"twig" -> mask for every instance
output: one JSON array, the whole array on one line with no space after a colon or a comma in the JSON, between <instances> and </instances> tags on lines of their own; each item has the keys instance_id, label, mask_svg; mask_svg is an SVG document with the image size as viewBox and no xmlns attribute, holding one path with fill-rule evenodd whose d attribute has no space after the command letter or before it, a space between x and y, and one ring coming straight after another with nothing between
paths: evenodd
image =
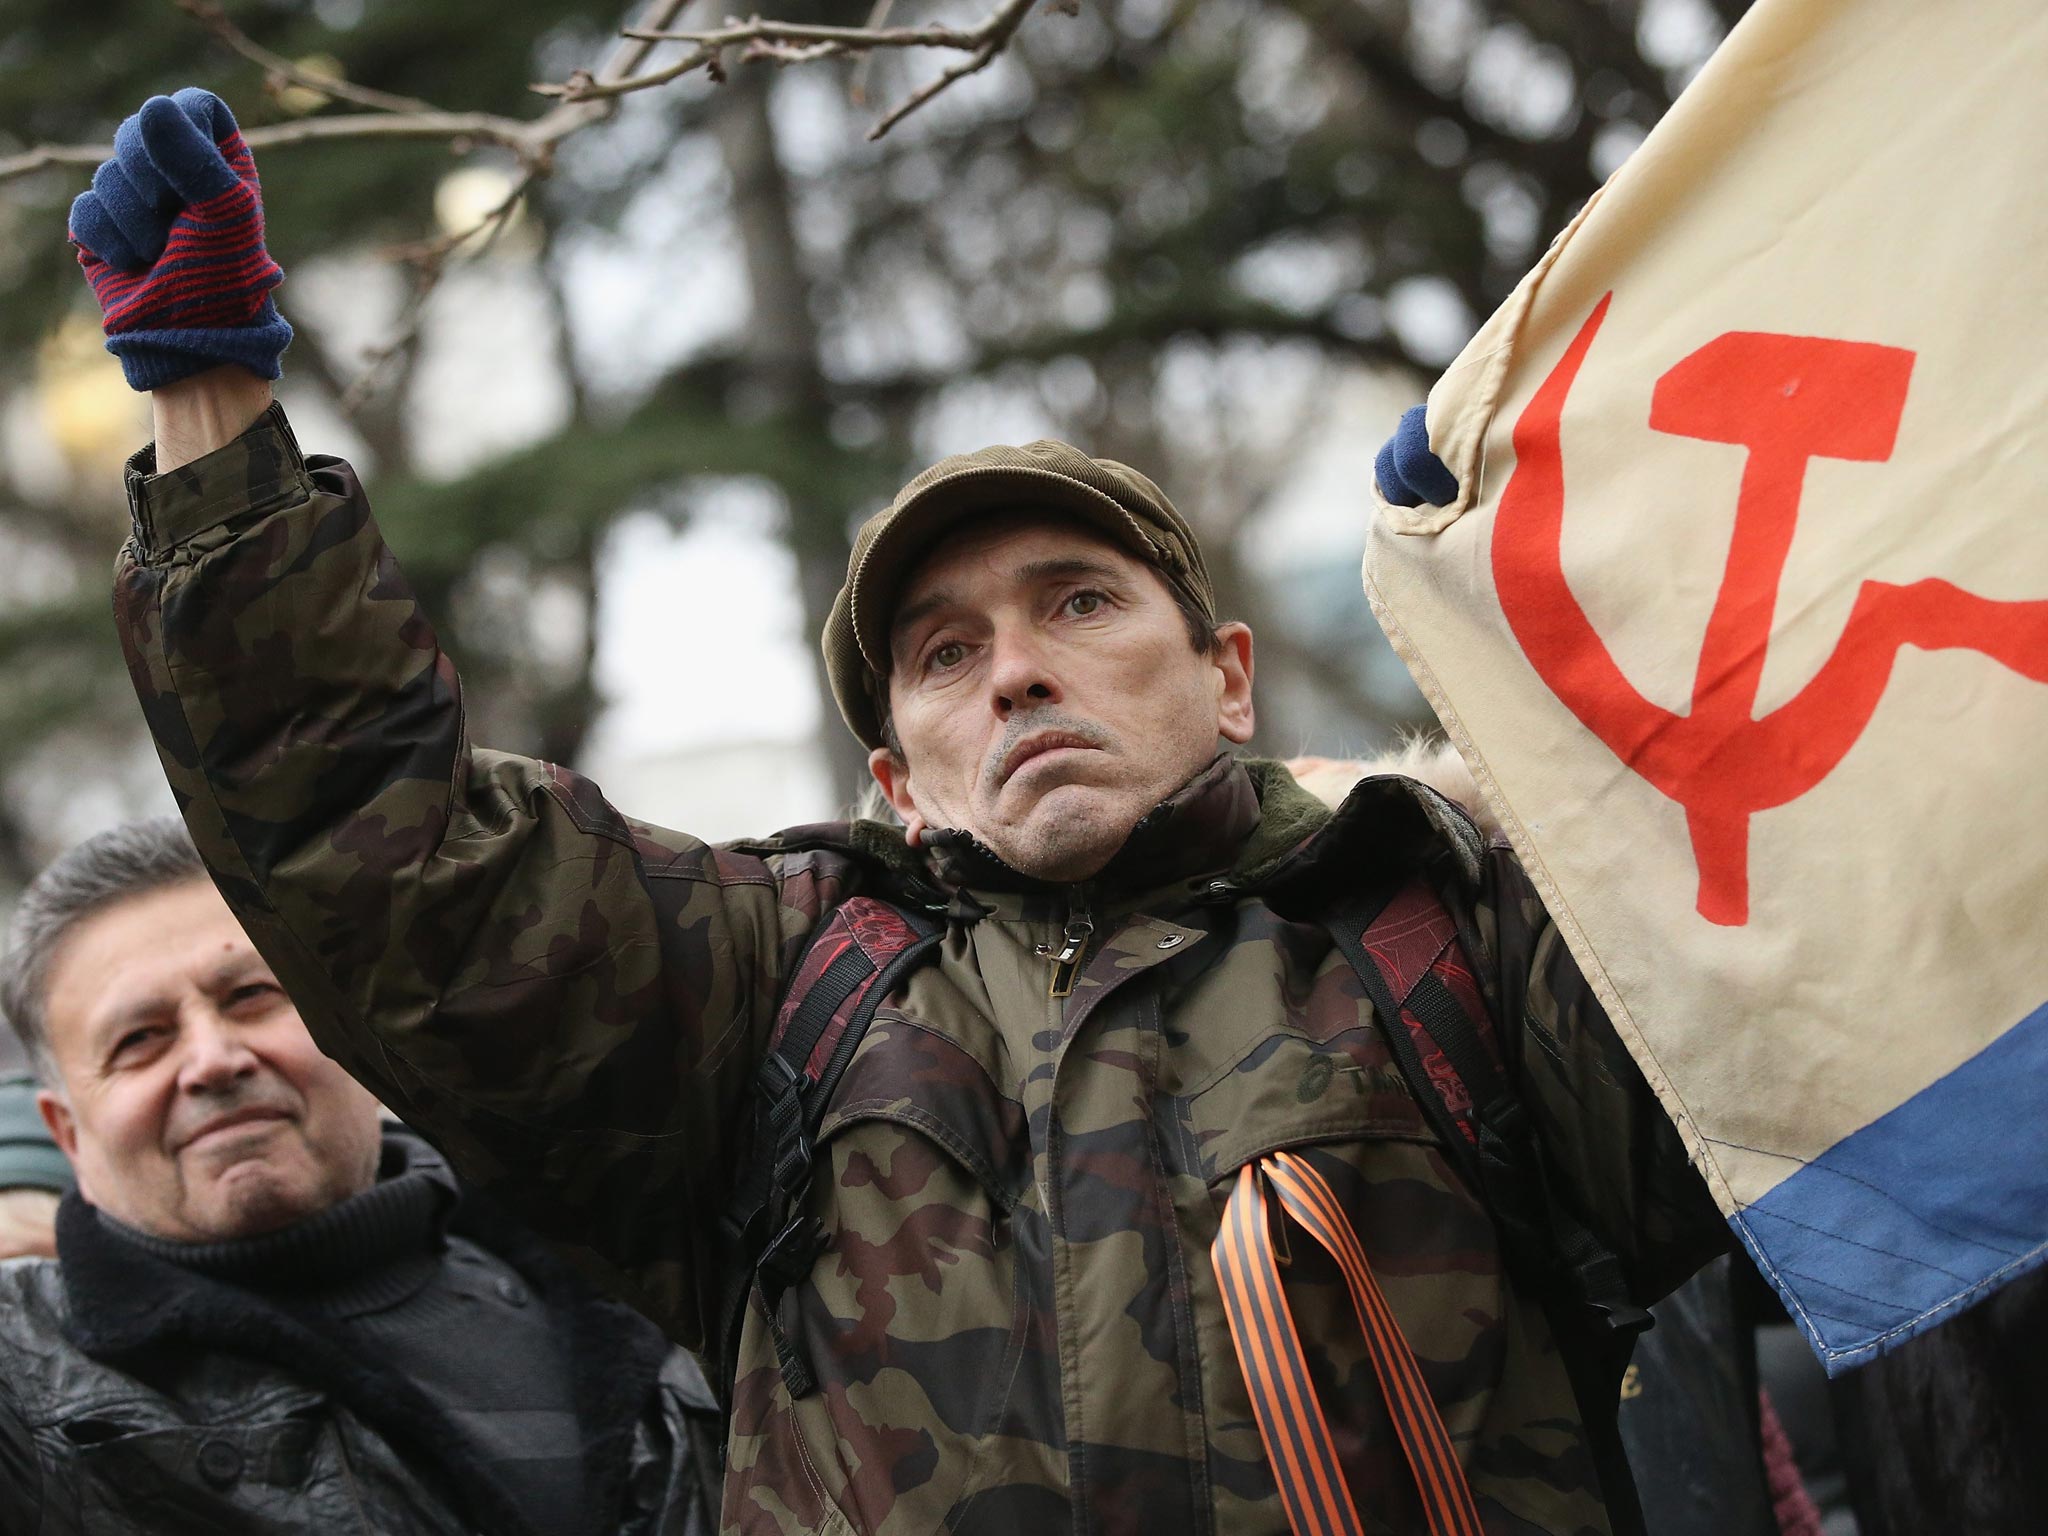
<instances>
[{"instance_id":1,"label":"twig","mask_svg":"<svg viewBox=\"0 0 2048 1536\"><path fill-rule=\"evenodd\" d=\"M567 82L535 86L558 104L537 120L522 120L497 114L450 112L306 71L253 43L220 13L213 0L174 0L231 47L284 79L369 109L363 113L314 117L249 129L244 136L252 151L324 140L365 138L432 139L492 144L512 151L526 169L547 169L557 143L611 114L619 97L662 85L700 69L722 79L724 53L740 47L742 61L759 58L784 63L841 55L869 56L878 49L938 48L970 54L886 113L868 135L875 139L961 78L984 69L1007 44L1038 0L1005 0L976 27L833 27L754 20L700 33L670 30L688 0L652 0L639 25L623 29L620 43L597 72L578 71ZM38 147L0 159L0 183L52 168L92 169L108 154L105 144ZM695 42L684 57L656 70L639 73L649 54L664 42Z\"/></svg>"},{"instance_id":2,"label":"twig","mask_svg":"<svg viewBox=\"0 0 2048 1536\"><path fill-rule=\"evenodd\" d=\"M982 25L983 40L968 59L952 66L905 98L881 117L867 135L870 141L878 140L900 121L959 80L982 70L1001 52L1037 0L1008 0Z\"/></svg>"},{"instance_id":3,"label":"twig","mask_svg":"<svg viewBox=\"0 0 2048 1536\"><path fill-rule=\"evenodd\" d=\"M569 103L604 100L663 85L701 68L720 79L726 51L738 49L741 62L763 60L785 64L853 54L866 58L881 49L946 49L970 54L887 111L867 135L873 141L962 78L985 69L1006 46L1038 0L1003 0L978 25L967 28L941 26L889 27L872 22L862 27L781 22L755 17L713 29L678 30L644 26L625 29L622 35L648 44L675 43L690 44L690 52L658 70L605 80L582 75L558 84L536 85L535 91Z\"/></svg>"},{"instance_id":4,"label":"twig","mask_svg":"<svg viewBox=\"0 0 2048 1536\"><path fill-rule=\"evenodd\" d=\"M579 70L575 76L599 86L632 77L658 45L632 35L635 31L658 31L671 25L691 0L650 0L639 28L623 29L621 39L594 74ZM607 119L616 108L612 100L564 100L533 125L533 132L540 141L549 146L590 124Z\"/></svg>"},{"instance_id":5,"label":"twig","mask_svg":"<svg viewBox=\"0 0 2048 1536\"><path fill-rule=\"evenodd\" d=\"M251 150L339 139L446 139L461 144L487 143L511 150L525 163L545 162L551 144L540 140L535 131L537 125L491 113L430 110L422 113L360 114L310 118L252 129L244 137Z\"/></svg>"},{"instance_id":6,"label":"twig","mask_svg":"<svg viewBox=\"0 0 2048 1536\"><path fill-rule=\"evenodd\" d=\"M615 108L611 102L559 105L531 124L505 119L515 129L511 137L492 139L517 153L524 172L504 199L469 229L447 233L433 241L394 253L415 268L414 288L391 336L366 354L364 369L339 398L340 409L352 418L372 393L389 364L416 343L428 303L457 252L480 234L484 237L465 255L472 260L485 254L509 226L513 211L551 167L553 146L579 130L609 116ZM596 78L604 80L629 76L643 64L655 45L626 37L616 44L599 67ZM670 26L690 0L650 0L642 19L649 28Z\"/></svg>"},{"instance_id":7,"label":"twig","mask_svg":"<svg viewBox=\"0 0 2048 1536\"><path fill-rule=\"evenodd\" d=\"M482 143L514 154L522 171L509 195L474 226L394 253L415 267L415 284L395 335L368 355L368 366L341 398L343 409L354 414L386 363L416 341L427 302L451 262L478 234L485 237L468 255L482 254L502 234L520 200L551 170L555 145L612 114L620 97L656 87L700 69L722 81L726 53L736 49L741 62L764 60L787 64L839 56L857 56L856 97L864 96L867 63L879 49L943 49L968 55L889 109L868 134L874 140L954 83L986 67L1004 49L1039 0L1002 0L975 27L886 26L893 0L876 0L866 27L785 23L755 18L706 31L673 30L689 0L650 0L636 24L624 29L597 71L578 70L565 82L533 87L557 103L537 119L523 120L493 113L444 111L424 102L329 78L263 48L233 23L215 0L172 0L228 48L262 67L273 84L287 82L363 109L359 113L318 116L248 129L243 136L252 150L344 139L439 139L460 152ZM108 154L107 144L42 146L0 159L0 183L52 168L94 169ZM652 52L667 42L691 45L683 57L657 69L644 69ZM1073 0L1049 0L1049 9L1071 11Z\"/></svg>"},{"instance_id":8,"label":"twig","mask_svg":"<svg viewBox=\"0 0 2048 1536\"><path fill-rule=\"evenodd\" d=\"M906 48L930 47L971 50L982 46L995 18L967 30L934 23L912 27L847 26L777 22L756 17L718 29L687 31L670 31L629 28L622 35L653 43L673 42L693 44L705 48L728 48L759 42L802 44L832 44L851 49Z\"/></svg>"},{"instance_id":9,"label":"twig","mask_svg":"<svg viewBox=\"0 0 2048 1536\"><path fill-rule=\"evenodd\" d=\"M85 146L40 146L13 156L0 158L0 182L52 168L70 168L91 170L110 155L110 144Z\"/></svg>"},{"instance_id":10,"label":"twig","mask_svg":"<svg viewBox=\"0 0 2048 1536\"><path fill-rule=\"evenodd\" d=\"M388 363L416 341L427 304L453 258L466 244L478 242L463 255L472 261L486 254L508 227L517 208L543 174L541 168L530 165L503 199L467 228L446 232L430 241L394 248L389 254L415 268L414 289L391 336L365 353L365 367L337 402L344 414L352 417L375 390L379 376Z\"/></svg>"},{"instance_id":11,"label":"twig","mask_svg":"<svg viewBox=\"0 0 2048 1536\"><path fill-rule=\"evenodd\" d=\"M853 105L864 107L867 103L867 90L873 67L874 52L867 52L860 55L848 81L848 95ZM893 0L876 0L866 25L871 29L880 29L886 25L893 8Z\"/></svg>"},{"instance_id":12,"label":"twig","mask_svg":"<svg viewBox=\"0 0 2048 1536\"><path fill-rule=\"evenodd\" d=\"M316 117L248 129L243 137L252 151L319 141L342 139L437 139L463 143L486 143L509 149L527 165L546 163L553 141L541 141L535 124L488 113L462 113L431 110L417 113L377 113ZM110 156L110 143L92 145L43 146L0 160L0 182L50 168L68 167L90 170Z\"/></svg>"},{"instance_id":13,"label":"twig","mask_svg":"<svg viewBox=\"0 0 2048 1536\"><path fill-rule=\"evenodd\" d=\"M607 102L618 97L663 85L701 68L711 67L715 72L719 48L700 46L675 63L645 74L628 74L608 79L578 70L566 82L536 84L530 88L538 94L557 99L568 105ZM630 31L625 35L653 45L668 39Z\"/></svg>"},{"instance_id":14,"label":"twig","mask_svg":"<svg viewBox=\"0 0 2048 1536\"><path fill-rule=\"evenodd\" d=\"M368 88L308 70L260 45L233 23L215 0L174 0L175 4L229 48L264 69L274 84L289 83L372 111L394 113L430 113L435 110L429 103Z\"/></svg>"},{"instance_id":15,"label":"twig","mask_svg":"<svg viewBox=\"0 0 2048 1536\"><path fill-rule=\"evenodd\" d=\"M174 0L227 43L267 69L280 66L293 81L373 109L365 113L314 117L248 129L243 136L252 151L336 139L444 139L457 143L485 143L511 150L528 169L547 167L556 143L609 114L610 104L562 105L531 121L496 114L443 111L409 99L351 86L303 71L251 43L237 31L232 38L207 17L208 0ZM66 146L43 145L0 160L0 183L49 169L93 169L111 153L108 143ZM628 38L615 47L595 78L615 80L636 70L655 45ZM650 29L670 25L689 0L652 0L643 19Z\"/></svg>"},{"instance_id":16,"label":"twig","mask_svg":"<svg viewBox=\"0 0 2048 1536\"><path fill-rule=\"evenodd\" d=\"M642 30L658 31L671 26L691 0L650 0L648 11L639 28L622 29L623 43L616 47L598 72L598 79L622 78L636 71L653 50L654 45L634 36L634 32Z\"/></svg>"}]
</instances>

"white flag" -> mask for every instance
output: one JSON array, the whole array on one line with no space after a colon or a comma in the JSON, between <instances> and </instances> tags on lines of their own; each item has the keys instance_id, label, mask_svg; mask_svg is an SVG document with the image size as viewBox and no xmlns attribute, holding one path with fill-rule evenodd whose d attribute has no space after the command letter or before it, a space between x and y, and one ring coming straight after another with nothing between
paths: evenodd
<instances>
[{"instance_id":1,"label":"white flag","mask_svg":"<svg viewBox=\"0 0 2048 1536\"><path fill-rule=\"evenodd\" d=\"M1379 508L1365 567L1373 607L1473 767L1588 975L1697 1155L1725 1212L1833 1370L1863 1359L1984 1294L2048 1254L2048 208L2048 8L2032 0L1761 0L1647 140L1473 341L1430 396L1429 437L1462 486L1451 507Z\"/></svg>"}]
</instances>

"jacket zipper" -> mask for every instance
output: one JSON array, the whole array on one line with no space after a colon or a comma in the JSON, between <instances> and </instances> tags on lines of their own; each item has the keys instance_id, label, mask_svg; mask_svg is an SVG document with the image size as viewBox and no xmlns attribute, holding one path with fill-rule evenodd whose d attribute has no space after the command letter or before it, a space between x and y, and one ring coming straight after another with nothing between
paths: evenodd
<instances>
[{"instance_id":1,"label":"jacket zipper","mask_svg":"<svg viewBox=\"0 0 2048 1536\"><path fill-rule=\"evenodd\" d=\"M1054 962L1048 997L1060 1000L1070 995L1085 956L1088 942L1095 930L1085 890L1076 894L1070 901L1069 913L1059 946L1040 944L1035 952Z\"/></svg>"}]
</instances>

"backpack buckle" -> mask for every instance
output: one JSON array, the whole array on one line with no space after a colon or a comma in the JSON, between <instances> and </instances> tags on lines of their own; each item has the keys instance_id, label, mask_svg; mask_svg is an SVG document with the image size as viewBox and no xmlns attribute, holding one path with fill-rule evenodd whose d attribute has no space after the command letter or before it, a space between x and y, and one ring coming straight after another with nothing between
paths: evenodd
<instances>
[{"instance_id":1,"label":"backpack buckle","mask_svg":"<svg viewBox=\"0 0 2048 1536\"><path fill-rule=\"evenodd\" d=\"M784 1208L802 1192L808 1182L813 1159L813 1151L809 1136L800 1134L778 1147L773 1170L774 1187Z\"/></svg>"},{"instance_id":2,"label":"backpack buckle","mask_svg":"<svg viewBox=\"0 0 2048 1536\"><path fill-rule=\"evenodd\" d=\"M779 1300L780 1294L806 1277L826 1242L824 1228L816 1216L807 1213L792 1220L772 1238L762 1253L758 1265L759 1273L773 1285L764 1287L764 1292Z\"/></svg>"},{"instance_id":3,"label":"backpack buckle","mask_svg":"<svg viewBox=\"0 0 2048 1536\"><path fill-rule=\"evenodd\" d=\"M770 1151L771 1186L783 1206L803 1188L808 1180L814 1150L805 1117L803 1076L780 1057L771 1055L764 1064L763 1090L767 1095L765 1122Z\"/></svg>"}]
</instances>

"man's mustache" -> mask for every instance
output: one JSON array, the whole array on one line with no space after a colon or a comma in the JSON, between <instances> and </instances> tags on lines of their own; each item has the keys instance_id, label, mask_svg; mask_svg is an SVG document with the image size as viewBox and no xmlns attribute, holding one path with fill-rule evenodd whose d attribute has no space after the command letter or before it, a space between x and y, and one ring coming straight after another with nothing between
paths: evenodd
<instances>
[{"instance_id":1,"label":"man's mustache","mask_svg":"<svg viewBox=\"0 0 2048 1536\"><path fill-rule=\"evenodd\" d=\"M303 1105L279 1083L259 1081L236 1087L182 1098L167 1127L166 1143L173 1151L184 1147L200 1135L238 1117L271 1115L292 1120L300 1115Z\"/></svg>"},{"instance_id":2,"label":"man's mustache","mask_svg":"<svg viewBox=\"0 0 2048 1536\"><path fill-rule=\"evenodd\" d=\"M1051 732L1070 735L1096 749L1114 750L1119 744L1115 733L1095 722L1055 707L1047 707L1012 715L1001 738L985 759L982 777L983 787L991 789L1001 786L1003 766L1014 749L1027 738Z\"/></svg>"}]
</instances>

